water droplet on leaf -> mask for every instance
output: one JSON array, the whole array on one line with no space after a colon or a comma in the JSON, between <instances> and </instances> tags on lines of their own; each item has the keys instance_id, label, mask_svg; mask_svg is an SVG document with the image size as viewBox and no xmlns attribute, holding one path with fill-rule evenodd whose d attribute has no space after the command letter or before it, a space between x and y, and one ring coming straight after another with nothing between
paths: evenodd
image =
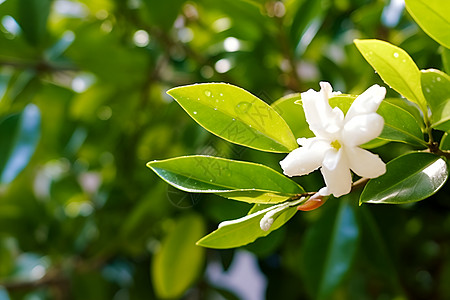
<instances>
[{"instance_id":1,"label":"water droplet on leaf","mask_svg":"<svg viewBox=\"0 0 450 300\"><path fill-rule=\"evenodd\" d=\"M236 108L236 112L241 113L247 113L250 109L252 105L251 103L243 101L237 104L235 110Z\"/></svg>"},{"instance_id":2,"label":"water droplet on leaf","mask_svg":"<svg viewBox=\"0 0 450 300\"><path fill-rule=\"evenodd\" d=\"M207 97L210 97L212 94L210 90L205 90L204 93Z\"/></svg>"},{"instance_id":3,"label":"water droplet on leaf","mask_svg":"<svg viewBox=\"0 0 450 300\"><path fill-rule=\"evenodd\" d=\"M194 110L193 114L197 114L196 110L195 112Z\"/></svg>"},{"instance_id":4,"label":"water droplet on leaf","mask_svg":"<svg viewBox=\"0 0 450 300\"><path fill-rule=\"evenodd\" d=\"M392 55L396 58L400 57L398 56L400 55L396 52Z\"/></svg>"}]
</instances>

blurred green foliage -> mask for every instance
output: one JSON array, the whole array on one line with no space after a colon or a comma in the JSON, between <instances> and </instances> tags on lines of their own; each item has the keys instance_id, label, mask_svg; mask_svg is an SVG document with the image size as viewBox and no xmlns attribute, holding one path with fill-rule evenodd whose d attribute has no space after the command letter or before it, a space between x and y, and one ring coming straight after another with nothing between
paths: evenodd
<instances>
[{"instance_id":1,"label":"blurred green foliage","mask_svg":"<svg viewBox=\"0 0 450 300\"><path fill-rule=\"evenodd\" d=\"M280 171L278 162L284 155L262 153L225 143L195 124L165 92L171 87L198 82L228 82L242 87L270 103L286 94L316 88L319 80L330 81L337 90L358 94L371 85L383 82L359 53L353 43L355 38L376 38L388 41L406 50L421 69L434 68L449 71L449 52L425 34L403 8L402 1L364 0L294 0L278 1L234 0L215 1L147 0L0 0L0 175L0 299L155 299L159 298L220 299L246 298L236 290L222 286L212 279L210 269L217 264L227 270L236 255L236 250L205 250L193 246L199 237L216 228L218 222L243 216L250 206L213 196L185 193L171 188L145 167L147 161L189 154L209 154L249 161L262 162ZM430 199L409 205L395 206L357 206L357 198L326 204L322 210L297 214L288 225L244 248L258 257L259 268L267 280L266 299L444 299L450 297L450 201L448 185ZM399 144L377 149L386 162L405 150L406 145ZM306 190L317 190L321 185L316 173L300 179ZM8 163L11 157L20 155L18 164ZM11 180L4 180L5 169L9 170ZM398 97L392 89L388 96Z\"/></svg>"}]
</instances>

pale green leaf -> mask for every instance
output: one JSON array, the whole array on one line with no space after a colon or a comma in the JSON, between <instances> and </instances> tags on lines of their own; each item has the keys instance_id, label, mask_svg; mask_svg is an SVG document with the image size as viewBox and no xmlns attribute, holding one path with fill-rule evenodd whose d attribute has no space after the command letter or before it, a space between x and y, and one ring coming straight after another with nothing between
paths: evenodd
<instances>
[{"instance_id":1,"label":"pale green leaf","mask_svg":"<svg viewBox=\"0 0 450 300\"><path fill-rule=\"evenodd\" d=\"M354 42L360 52L371 66L373 67L383 80L388 85L409 100L419 105L419 106L424 113L427 113L426 102L422 92L420 71L412 59L406 51L385 41L368 39L369 40L355 40Z\"/></svg>"},{"instance_id":2,"label":"pale green leaf","mask_svg":"<svg viewBox=\"0 0 450 300\"><path fill-rule=\"evenodd\" d=\"M271 232L277 229L286 223L290 218L294 216L297 210L295 205L275 214L274 217L274 222L268 231L265 231L260 228L260 222L264 215L270 208L255 211L255 212L239 219L225 222L216 230L203 238L197 242L197 245L210 248L222 249L238 247L246 245L255 241L257 238L266 236Z\"/></svg>"},{"instance_id":3,"label":"pale green leaf","mask_svg":"<svg viewBox=\"0 0 450 300\"><path fill-rule=\"evenodd\" d=\"M301 100L301 94L299 93L284 96L276 101L271 105L286 122L292 131L296 138L307 137L314 137L314 133L309 129L309 124L307 123L302 105L297 101Z\"/></svg>"},{"instance_id":4,"label":"pale green leaf","mask_svg":"<svg viewBox=\"0 0 450 300\"><path fill-rule=\"evenodd\" d=\"M446 0L405 0L406 8L411 15L421 28L431 37L436 41L445 47L450 48L450 2Z\"/></svg>"},{"instance_id":5,"label":"pale green leaf","mask_svg":"<svg viewBox=\"0 0 450 300\"><path fill-rule=\"evenodd\" d=\"M204 263L205 256L204 249L195 245L195 242L205 233L205 224L200 215L188 214L177 220L174 227L165 238L162 243L160 250L154 255L151 271L153 284L157 295L161 298L180 298L184 293L195 281L200 274Z\"/></svg>"},{"instance_id":6,"label":"pale green leaf","mask_svg":"<svg viewBox=\"0 0 450 300\"><path fill-rule=\"evenodd\" d=\"M195 121L212 133L226 140L234 143L263 151L287 153L298 147L294 136L289 127L283 119L275 110L262 100L241 88L229 84L221 83L207 83L184 86L171 89L167 93L174 98Z\"/></svg>"}]
</instances>

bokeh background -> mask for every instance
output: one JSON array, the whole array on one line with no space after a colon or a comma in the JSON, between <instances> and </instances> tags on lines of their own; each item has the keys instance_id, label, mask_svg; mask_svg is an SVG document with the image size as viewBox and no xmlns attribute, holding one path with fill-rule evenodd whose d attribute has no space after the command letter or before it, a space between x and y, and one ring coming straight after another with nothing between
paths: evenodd
<instances>
[{"instance_id":1,"label":"bokeh background","mask_svg":"<svg viewBox=\"0 0 450 300\"><path fill-rule=\"evenodd\" d=\"M36 147L27 145L33 155L21 157L26 166L12 181L2 181L0 188L0 299L251 299L314 299L323 282L323 260L330 240L338 241L341 234L357 229L358 237L327 265L349 269L326 288L325 299L450 299L450 202L448 186L426 201L404 206L364 205L358 208L358 220L348 222L343 233L332 231L337 203L328 203L317 211L297 214L289 223L269 236L241 249L223 250L203 249L194 245L196 240L215 229L220 221L245 216L250 206L214 196L183 193L170 187L145 166L148 161L201 153L267 164L280 171L278 163L284 155L262 153L223 142L197 125L165 92L172 87L201 82L228 82L239 86L270 103L287 94L317 87L320 80L330 81L335 89L348 93L360 93L373 84L382 82L352 44L355 38L376 38L386 40L407 50L420 68L443 68L439 46L418 27L406 11L402 0L299 0L274 1L254 0L190 1L174 0L0 0L0 116L3 121L26 108L38 108L42 120L29 130L39 139ZM11 153L7 142L18 132L3 130L0 137L0 165L3 169ZM405 145L389 145L378 150L386 161L406 150ZM320 175L312 174L301 181L305 188L312 191L322 186ZM388 96L399 97L389 89Z\"/></svg>"}]
</instances>

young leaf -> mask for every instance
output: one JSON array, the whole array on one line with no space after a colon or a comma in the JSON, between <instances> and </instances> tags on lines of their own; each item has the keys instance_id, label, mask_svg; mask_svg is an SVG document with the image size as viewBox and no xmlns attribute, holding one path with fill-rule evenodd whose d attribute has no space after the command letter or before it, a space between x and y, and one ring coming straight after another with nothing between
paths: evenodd
<instances>
[{"instance_id":1,"label":"young leaf","mask_svg":"<svg viewBox=\"0 0 450 300\"><path fill-rule=\"evenodd\" d=\"M422 70L421 75L421 82L423 91L432 113L431 118L432 123L431 127L445 131L450 130L450 77L445 73L438 70L430 69L428 70Z\"/></svg>"},{"instance_id":2,"label":"young leaf","mask_svg":"<svg viewBox=\"0 0 450 300\"><path fill-rule=\"evenodd\" d=\"M39 109L34 104L28 104L21 113L12 115L0 121L0 137L2 145L0 148L0 184L8 184L25 168L32 156L39 140L40 134L40 125L41 119Z\"/></svg>"},{"instance_id":3,"label":"young leaf","mask_svg":"<svg viewBox=\"0 0 450 300\"><path fill-rule=\"evenodd\" d=\"M413 152L399 157L389 162L386 166L387 170L385 174L377 178L372 179L368 182L363 191L360 198L360 203L366 203L399 204L414 202L422 200L436 193L444 184L448 176L448 170L445 160L431 153L419 152Z\"/></svg>"},{"instance_id":4,"label":"young leaf","mask_svg":"<svg viewBox=\"0 0 450 300\"><path fill-rule=\"evenodd\" d=\"M291 94L281 98L276 101L271 105L286 122L289 126L293 133L296 138L305 137L314 137L314 133L309 129L309 124L307 123L302 105L295 103L301 99L301 95L298 93L295 94Z\"/></svg>"},{"instance_id":5,"label":"young leaf","mask_svg":"<svg viewBox=\"0 0 450 300\"><path fill-rule=\"evenodd\" d=\"M420 71L412 59L406 51L387 42L379 40L369 40L355 40L354 42L360 52L368 62L377 72L383 80L387 84L399 93L409 100L419 105L419 106L424 113L427 113L426 102L423 95L420 80Z\"/></svg>"},{"instance_id":6,"label":"young leaf","mask_svg":"<svg viewBox=\"0 0 450 300\"><path fill-rule=\"evenodd\" d=\"M315 295L315 299L327 299L338 286L349 271L357 250L360 231L354 209L348 200L349 195L337 201L332 202L325 207L323 213L313 226L307 232L303 244L303 263L304 279L306 284L310 289L311 293Z\"/></svg>"},{"instance_id":7,"label":"young leaf","mask_svg":"<svg viewBox=\"0 0 450 300\"><path fill-rule=\"evenodd\" d=\"M450 48L450 1L434 0L405 0L406 8L409 13L423 30L436 41L445 47Z\"/></svg>"},{"instance_id":8,"label":"young leaf","mask_svg":"<svg viewBox=\"0 0 450 300\"><path fill-rule=\"evenodd\" d=\"M212 133L226 140L237 144L264 151L271 152L287 153L298 147L296 140L289 127L280 115L266 103L243 89L229 84L221 83L209 83L205 84L197 84L179 87L171 89L167 93L174 98L191 117L199 124Z\"/></svg>"},{"instance_id":9,"label":"young leaf","mask_svg":"<svg viewBox=\"0 0 450 300\"><path fill-rule=\"evenodd\" d=\"M220 225L218 229L203 238L197 242L197 245L210 248L222 249L238 247L246 245L255 241L257 238L266 236L271 232L277 229L286 223L290 218L294 216L297 210L295 205L275 214L274 217L274 222L268 231L261 230L260 222L265 213L266 213L273 208L271 207L258 211L236 220L224 222Z\"/></svg>"},{"instance_id":10,"label":"young leaf","mask_svg":"<svg viewBox=\"0 0 450 300\"><path fill-rule=\"evenodd\" d=\"M185 156L159 161L152 161L147 164L155 173L168 183L177 188L184 191L198 193L215 193L227 198L252 203L275 203L282 202L295 195L304 193L303 188L293 181L272 169L263 165L208 156Z\"/></svg>"},{"instance_id":11,"label":"young leaf","mask_svg":"<svg viewBox=\"0 0 450 300\"><path fill-rule=\"evenodd\" d=\"M179 219L173 229L166 237L162 243L161 247L154 257L151 272L151 276L157 295L161 298L167 299L180 298L183 294L198 277L204 263L205 250L195 245L195 241L203 235L205 231L205 225L203 219L198 215L186 215Z\"/></svg>"},{"instance_id":12,"label":"young leaf","mask_svg":"<svg viewBox=\"0 0 450 300\"><path fill-rule=\"evenodd\" d=\"M392 141L403 142L420 147L426 147L426 143L423 139L423 135L420 126L412 115L405 110L389 102L383 101L376 112L383 117L385 122L383 130L378 139ZM351 95L340 95L330 99L330 105L333 107L338 106L345 114L356 97Z\"/></svg>"}]
</instances>

